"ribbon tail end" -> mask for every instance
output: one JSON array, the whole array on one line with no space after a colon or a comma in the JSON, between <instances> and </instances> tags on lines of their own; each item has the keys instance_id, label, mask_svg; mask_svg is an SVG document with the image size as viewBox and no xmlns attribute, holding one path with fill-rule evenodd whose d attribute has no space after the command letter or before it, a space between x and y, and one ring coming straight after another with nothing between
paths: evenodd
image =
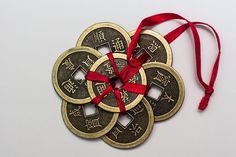
<instances>
[{"instance_id":1,"label":"ribbon tail end","mask_svg":"<svg viewBox=\"0 0 236 157\"><path fill-rule=\"evenodd\" d=\"M205 95L202 99L200 103L199 104L198 109L202 111L206 109L208 105L210 97L209 95Z\"/></svg>"}]
</instances>

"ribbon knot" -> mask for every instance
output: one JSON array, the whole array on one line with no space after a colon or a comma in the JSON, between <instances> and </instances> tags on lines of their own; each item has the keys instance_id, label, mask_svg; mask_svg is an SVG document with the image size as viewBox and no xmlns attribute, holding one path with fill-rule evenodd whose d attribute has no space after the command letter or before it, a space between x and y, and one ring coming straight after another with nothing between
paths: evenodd
<instances>
[{"instance_id":1,"label":"ribbon knot","mask_svg":"<svg viewBox=\"0 0 236 157\"><path fill-rule=\"evenodd\" d=\"M160 14L157 14L143 19L136 30L135 34L133 36L130 44L129 45L127 53L127 59L129 63L130 66L133 67L138 66L140 63L137 62L137 60L132 60L133 54L133 50L135 49L138 42L139 36L143 28L143 27L154 26L161 23L174 19L178 19L186 21L187 23L181 26L169 33L165 36L165 39L170 43L174 40L189 27L190 27L192 32L195 46L196 67L198 80L205 89L205 95L202 99L200 103L199 108L200 110L204 110L207 107L209 99L213 92L213 88L217 75L220 58L221 52L220 48L221 50L220 40L219 36L213 27L206 23L200 22L191 22L186 19L183 17L177 14L171 13L164 13ZM204 82L202 78L201 69L201 49L200 38L197 30L195 26L196 25L204 25L209 27L213 32L217 41L218 50L218 54L214 64L213 67L212 71L209 85ZM146 57L144 57L144 60L146 60ZM129 74L129 72L126 73Z\"/></svg>"},{"instance_id":2,"label":"ribbon knot","mask_svg":"<svg viewBox=\"0 0 236 157\"><path fill-rule=\"evenodd\" d=\"M198 107L199 110L204 110L208 105L210 97L214 91L213 87L209 86L205 89L205 94L201 100Z\"/></svg>"},{"instance_id":3,"label":"ribbon knot","mask_svg":"<svg viewBox=\"0 0 236 157\"><path fill-rule=\"evenodd\" d=\"M141 67L140 65L137 67L131 67L127 64L119 73L113 54L111 52L107 54L107 56L113 68L115 75L114 77L110 78L106 76L96 72L90 71L87 73L86 78L87 80L94 81L104 82L109 84L105 89L100 95L98 95L91 100L91 102L97 105L102 101L104 97L113 91L117 102L117 104L120 110L120 112L125 112L126 110L124 103L123 103L120 91L121 87L122 88L127 91L130 92L144 95L148 86L136 83L133 83L129 82L129 79L138 72ZM122 84L122 86L117 88L116 86L117 82L115 81L120 80ZM146 58L145 56L147 55L141 55L142 60L146 61L145 60ZM139 58L136 63L140 63Z\"/></svg>"},{"instance_id":4,"label":"ribbon knot","mask_svg":"<svg viewBox=\"0 0 236 157\"><path fill-rule=\"evenodd\" d=\"M205 91L205 95L207 95L211 96L214 91L213 87L210 86L206 88Z\"/></svg>"}]
</instances>

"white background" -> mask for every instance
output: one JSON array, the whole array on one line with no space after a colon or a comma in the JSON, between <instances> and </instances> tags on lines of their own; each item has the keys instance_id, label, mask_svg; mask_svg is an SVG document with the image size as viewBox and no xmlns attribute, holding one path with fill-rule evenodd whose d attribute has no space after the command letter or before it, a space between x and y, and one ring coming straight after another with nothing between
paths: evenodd
<instances>
[{"instance_id":1,"label":"white background","mask_svg":"<svg viewBox=\"0 0 236 157\"><path fill-rule=\"evenodd\" d=\"M236 2L232 0L199 0L195 1L185 0L131 0L86 0L82 1L76 0L0 0L0 97L1 101L0 118L0 157L50 157L54 156L59 157L67 156L74 157L83 156L87 157L102 156L106 157L110 156L115 157L127 156L134 157L148 156L173 157L207 157L211 156L218 157L235 157L236 139L236 92L235 77L236 67L235 62L236 54L235 37L236 33L235 8ZM51 75L53 65L58 56L65 50L75 46L77 37L89 26L97 22L107 21L117 23L128 31L135 30L142 18L162 12L175 12L193 21L202 21L212 24L220 35L222 43L222 56L220 64L219 73L215 86L215 92L210 101L209 106L203 113L197 110L198 104L204 92L197 81L195 71L194 49L190 31L184 34L171 44L174 58L173 66L181 75L184 81L186 92L184 104L179 112L173 118L161 123L156 123L150 138L142 146L129 150L121 150L111 147L100 140L91 141L78 138L71 133L64 125L61 115L61 100L57 95L52 86ZM216 54L216 46L213 36L207 31L199 29L202 41L203 77L208 82L211 68ZM163 35L177 26L179 26L179 22L169 22L153 28Z\"/></svg>"}]
</instances>

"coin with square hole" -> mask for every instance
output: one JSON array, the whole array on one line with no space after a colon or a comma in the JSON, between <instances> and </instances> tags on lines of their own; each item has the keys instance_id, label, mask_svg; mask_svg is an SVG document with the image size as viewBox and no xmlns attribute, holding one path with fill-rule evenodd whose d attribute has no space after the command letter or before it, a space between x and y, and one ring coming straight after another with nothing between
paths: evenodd
<instances>
[{"instance_id":1,"label":"coin with square hole","mask_svg":"<svg viewBox=\"0 0 236 157\"><path fill-rule=\"evenodd\" d=\"M93 104L89 103L83 104L84 105L79 105L67 102L63 100L62 103L62 116L65 124L70 131L76 135L80 137L87 138L98 138L104 135L112 129L116 122L118 118L119 114L117 113L108 112L100 108Z\"/></svg>"},{"instance_id":2,"label":"coin with square hole","mask_svg":"<svg viewBox=\"0 0 236 157\"><path fill-rule=\"evenodd\" d=\"M175 69L165 64L156 62L151 62L149 63L145 63L143 66L144 69L147 77L147 83L150 89L146 96L145 97L153 108L154 115L155 117L155 121L162 121L167 119L173 116L179 110L182 105L184 98L185 93L183 80L182 79Z\"/></svg>"},{"instance_id":3,"label":"coin with square hole","mask_svg":"<svg viewBox=\"0 0 236 157\"><path fill-rule=\"evenodd\" d=\"M121 148L132 148L137 146L143 143L149 136L152 130L154 122L154 117L152 109L150 105L147 100L144 97L141 102L136 106L130 110L125 113L120 113L120 115L117 122L113 128L104 136L102 138L105 142L114 147Z\"/></svg>"},{"instance_id":4,"label":"coin with square hole","mask_svg":"<svg viewBox=\"0 0 236 157\"><path fill-rule=\"evenodd\" d=\"M65 100L72 103L79 104L90 102L91 98L90 97L87 89L87 85L85 77L85 75L90 69L93 64L101 55L99 52L91 48L87 47L80 47L78 48L73 48L68 50L60 55L55 64L53 68L52 78L54 87L57 93Z\"/></svg>"},{"instance_id":5,"label":"coin with square hole","mask_svg":"<svg viewBox=\"0 0 236 157\"><path fill-rule=\"evenodd\" d=\"M125 106L125 109L128 110L132 108L139 103L144 96L143 94L139 94L131 92L129 92L123 89L123 84L115 75L114 70L107 56L108 55L105 55L97 60L93 65L90 70L90 71L94 71L107 77L113 80L114 80L114 84L115 88L119 88L120 92L121 98ZM112 90L112 92L105 96L102 100L98 105L100 107L104 109L105 110L112 112L120 112L114 92ZM94 81L87 80L87 84L89 93L92 99L102 94L109 84L109 83L104 82ZM114 59L119 72L127 65L126 55L125 54L117 53L113 53ZM140 68L138 72L131 78L127 81L130 82L145 85L146 85L146 76L144 72L143 68Z\"/></svg>"},{"instance_id":6,"label":"coin with square hole","mask_svg":"<svg viewBox=\"0 0 236 157\"><path fill-rule=\"evenodd\" d=\"M145 30L140 33L140 34L137 46L135 49L134 54L135 57L139 56L143 53L147 53L149 57L150 58L146 61L149 62L159 62L167 64L171 66L172 64L172 51L170 46L163 36L156 32L151 30ZM129 33L131 37L132 38L135 32L136 31L133 31Z\"/></svg>"},{"instance_id":7,"label":"coin with square hole","mask_svg":"<svg viewBox=\"0 0 236 157\"><path fill-rule=\"evenodd\" d=\"M128 33L121 27L120 26L113 23L105 22L101 23L97 23L91 26L84 31L79 38L77 42L76 46L85 46L93 48L97 50L103 54L105 54L109 52L120 53L125 53L131 40Z\"/></svg>"}]
</instances>

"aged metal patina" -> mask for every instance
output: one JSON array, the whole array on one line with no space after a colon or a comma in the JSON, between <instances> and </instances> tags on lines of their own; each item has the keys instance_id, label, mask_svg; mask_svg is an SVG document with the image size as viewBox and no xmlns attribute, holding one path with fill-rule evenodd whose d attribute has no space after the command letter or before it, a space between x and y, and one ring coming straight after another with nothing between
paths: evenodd
<instances>
[{"instance_id":1,"label":"aged metal patina","mask_svg":"<svg viewBox=\"0 0 236 157\"><path fill-rule=\"evenodd\" d=\"M112 66L107 56L103 56L94 63L90 70L101 74L106 76L110 78L114 78L115 74ZM120 92L122 100L125 106L126 110L128 110L132 108L138 104L140 102L144 95L126 91L120 85ZM108 111L113 112L120 112L114 92L109 93L111 94L106 95L98 105L100 107ZM90 95L92 99L99 95L103 94L102 93L109 84L104 82L94 81L87 80L88 90ZM127 65L126 55L124 54L119 53L115 53L113 54L115 61L115 62L119 72ZM129 82L136 83L144 85L146 85L146 77L143 68L140 68L138 72L130 79L129 78Z\"/></svg>"},{"instance_id":2,"label":"aged metal patina","mask_svg":"<svg viewBox=\"0 0 236 157\"><path fill-rule=\"evenodd\" d=\"M86 79L82 77L88 72L91 67L96 61L96 60L102 56L99 52L91 48L87 47L81 47L77 48L73 48L61 54L57 60L54 66L52 76L53 84L56 91L63 99L69 102L77 104L83 104L89 102L90 102L91 98L89 96L89 92L88 94ZM82 76L81 78L78 76ZM78 74L81 73L81 75Z\"/></svg>"},{"instance_id":3,"label":"aged metal patina","mask_svg":"<svg viewBox=\"0 0 236 157\"><path fill-rule=\"evenodd\" d=\"M147 83L150 89L149 91L150 93L152 89L154 92L157 90L161 91L161 93L158 97L157 92L154 96L154 97L149 95L149 92L145 97L153 108L154 115L155 117L155 121L160 121L165 120L169 118L175 114L180 108L182 105L184 98L185 91L184 88L184 84L182 79L180 75L171 67L165 64L161 63L154 62L150 62L143 65L147 78Z\"/></svg>"},{"instance_id":4,"label":"aged metal patina","mask_svg":"<svg viewBox=\"0 0 236 157\"><path fill-rule=\"evenodd\" d=\"M136 106L130 110L125 113L126 115L130 117L130 122L126 125L125 126L118 121L112 129L104 136L102 138L105 142L114 147L121 148L132 148L137 146L144 142L149 136L153 128L154 122L154 117L152 109L150 105L147 100L144 97L141 102Z\"/></svg>"},{"instance_id":5,"label":"aged metal patina","mask_svg":"<svg viewBox=\"0 0 236 157\"><path fill-rule=\"evenodd\" d=\"M151 30L145 30L141 32L139 37L138 44L134 52L134 56L137 56L141 54L142 53L147 53L150 58L146 61L149 62L159 62L167 64L170 66L172 65L172 51L170 46L163 36L162 36L156 32L155 32ZM136 31L133 31L129 33L131 37L131 39L135 32Z\"/></svg>"},{"instance_id":6,"label":"aged metal patina","mask_svg":"<svg viewBox=\"0 0 236 157\"><path fill-rule=\"evenodd\" d=\"M121 27L120 26L113 23L105 22L101 23L98 23L91 26L84 31L79 38L76 45L77 47L80 46L85 46L93 48L97 50L100 48L106 47L110 51L114 53L126 53L126 51L131 40L128 33Z\"/></svg>"},{"instance_id":7,"label":"aged metal patina","mask_svg":"<svg viewBox=\"0 0 236 157\"><path fill-rule=\"evenodd\" d=\"M96 112L92 114L86 115L85 109L86 105L94 105L88 103L81 105L74 104L67 102L63 100L62 103L62 116L65 123L69 130L76 135L80 137L87 138L97 138L102 136L112 129L115 124L118 118L118 113L116 113L108 112L96 106Z\"/></svg>"}]
</instances>

